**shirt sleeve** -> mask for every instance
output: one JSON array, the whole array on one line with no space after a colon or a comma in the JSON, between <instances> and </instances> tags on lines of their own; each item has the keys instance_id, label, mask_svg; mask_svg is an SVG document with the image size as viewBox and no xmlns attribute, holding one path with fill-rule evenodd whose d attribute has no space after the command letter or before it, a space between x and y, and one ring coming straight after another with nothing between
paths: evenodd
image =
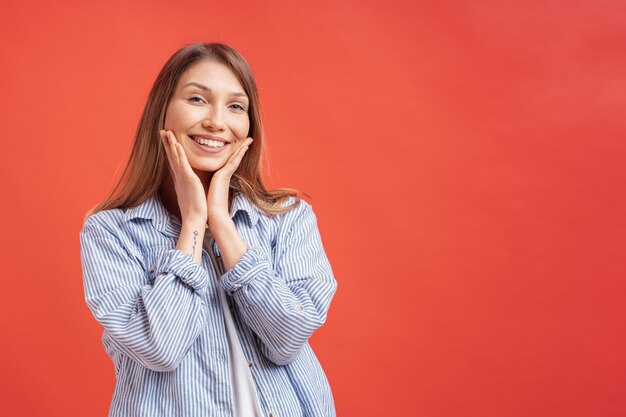
<instances>
[{"instance_id":1,"label":"shirt sleeve","mask_svg":"<svg viewBox=\"0 0 626 417\"><path fill-rule=\"evenodd\" d=\"M265 356L278 365L287 364L295 359L314 331L320 327L326 320L331 300L337 288L337 283L324 250L317 224L317 220L310 204L302 200L299 206L286 215L285 224L279 232L277 239L284 239L280 244L280 254L276 254L274 269L266 252L255 246L249 246L247 251L237 263L221 277L221 283L226 292L232 295L245 321L259 337L262 342L261 348Z\"/></svg>"},{"instance_id":2,"label":"shirt sleeve","mask_svg":"<svg viewBox=\"0 0 626 417\"><path fill-rule=\"evenodd\" d=\"M193 261L193 256L176 249L166 249L159 254L154 266L154 271L147 271L140 261L128 251L119 238L92 217L87 219L80 233L81 259L86 302L96 320L108 331L116 348L152 370L164 372L175 370L207 322L208 308L204 300L208 279L206 271ZM151 272L155 277L153 284L148 278Z\"/></svg>"}]
</instances>

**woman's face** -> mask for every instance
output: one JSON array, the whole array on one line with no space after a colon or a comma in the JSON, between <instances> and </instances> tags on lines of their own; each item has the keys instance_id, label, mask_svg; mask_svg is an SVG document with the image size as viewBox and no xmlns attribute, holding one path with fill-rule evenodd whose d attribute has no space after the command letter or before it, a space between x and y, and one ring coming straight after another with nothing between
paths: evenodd
<instances>
[{"instance_id":1,"label":"woman's face","mask_svg":"<svg viewBox=\"0 0 626 417\"><path fill-rule=\"evenodd\" d=\"M189 66L179 79L174 93L167 107L164 128L173 131L183 148L191 166L197 174L204 172L214 172L223 167L230 157L247 137L250 124L248 113L249 100L234 73L225 65L213 60L203 60Z\"/></svg>"}]
</instances>

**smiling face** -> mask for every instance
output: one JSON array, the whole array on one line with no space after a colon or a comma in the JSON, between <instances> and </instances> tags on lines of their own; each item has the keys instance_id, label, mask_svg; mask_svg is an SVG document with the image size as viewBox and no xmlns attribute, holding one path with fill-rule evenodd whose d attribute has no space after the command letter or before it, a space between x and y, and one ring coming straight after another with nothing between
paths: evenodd
<instances>
[{"instance_id":1,"label":"smiling face","mask_svg":"<svg viewBox=\"0 0 626 417\"><path fill-rule=\"evenodd\" d=\"M167 107L164 128L173 131L183 148L191 166L197 174L214 172L223 167L230 157L247 137L250 125L248 113L249 102L242 86L233 72L226 65L214 60L203 60L190 65L178 80L174 93Z\"/></svg>"}]
</instances>

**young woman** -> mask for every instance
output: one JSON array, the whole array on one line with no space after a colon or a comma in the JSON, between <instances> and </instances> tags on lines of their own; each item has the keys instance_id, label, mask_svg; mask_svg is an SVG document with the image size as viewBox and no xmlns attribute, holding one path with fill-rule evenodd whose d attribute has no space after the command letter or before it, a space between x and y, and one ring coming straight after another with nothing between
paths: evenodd
<instances>
[{"instance_id":1,"label":"young woman","mask_svg":"<svg viewBox=\"0 0 626 417\"><path fill-rule=\"evenodd\" d=\"M225 416L248 417L335 416L334 400L326 377L307 340L325 321L337 284L324 250L312 206L288 189L266 190L261 175L261 159L264 142L256 84L247 63L233 48L220 43L188 45L175 53L160 72L152 88L140 122L131 154L119 181L105 200L87 214L80 236L85 296L88 307L104 329L102 342L115 367L116 381L109 416Z\"/></svg>"}]
</instances>

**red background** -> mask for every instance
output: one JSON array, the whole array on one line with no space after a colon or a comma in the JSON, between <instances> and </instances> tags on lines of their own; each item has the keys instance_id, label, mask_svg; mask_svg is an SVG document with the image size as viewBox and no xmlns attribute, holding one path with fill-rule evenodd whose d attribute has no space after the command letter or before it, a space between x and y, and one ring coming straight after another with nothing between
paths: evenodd
<instances>
[{"instance_id":1,"label":"red background","mask_svg":"<svg viewBox=\"0 0 626 417\"><path fill-rule=\"evenodd\" d=\"M2 187L1 395L4 416L106 416L114 384L114 369L100 342L101 330L84 303L78 237L84 213L104 197L124 163L151 84L170 54L188 42L219 41L232 45L249 61L259 84L271 160L270 186L293 186L309 193L339 286L326 324L310 340L333 386L338 416L626 416L626 299L625 264L626 4L618 1L395 1L238 2L178 1L39 2L10 0L3 3L1 14L1 162Z\"/></svg>"}]
</instances>

